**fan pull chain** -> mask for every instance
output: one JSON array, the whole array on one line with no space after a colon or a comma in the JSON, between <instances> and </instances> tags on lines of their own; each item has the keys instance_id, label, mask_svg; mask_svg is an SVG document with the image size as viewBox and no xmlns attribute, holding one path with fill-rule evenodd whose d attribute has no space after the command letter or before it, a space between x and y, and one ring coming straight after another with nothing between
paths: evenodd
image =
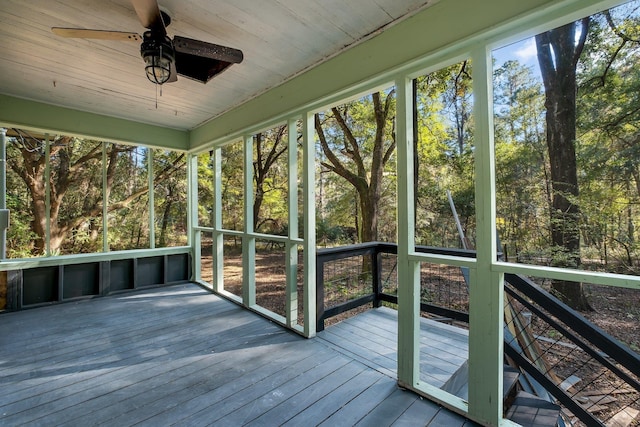
<instances>
[{"instance_id":1,"label":"fan pull chain","mask_svg":"<svg viewBox=\"0 0 640 427\"><path fill-rule=\"evenodd\" d=\"M163 50L162 52L163 47L161 43L160 48L160 55L159 57L161 62L161 58L163 58ZM160 84L160 98L162 95L162 84ZM163 82L164 80L164 75L163 77ZM162 62L161 63L162 65ZM156 108L157 110L157 107Z\"/></svg>"},{"instance_id":2,"label":"fan pull chain","mask_svg":"<svg viewBox=\"0 0 640 427\"><path fill-rule=\"evenodd\" d=\"M159 92L160 94L160 98L162 95L162 84L158 84L157 81L157 76L155 76L156 78L156 84L155 82L156 90L156 109L158 109L158 86L160 86ZM162 45L160 45L159 50L159 58L161 58L163 57L162 52Z\"/></svg>"}]
</instances>

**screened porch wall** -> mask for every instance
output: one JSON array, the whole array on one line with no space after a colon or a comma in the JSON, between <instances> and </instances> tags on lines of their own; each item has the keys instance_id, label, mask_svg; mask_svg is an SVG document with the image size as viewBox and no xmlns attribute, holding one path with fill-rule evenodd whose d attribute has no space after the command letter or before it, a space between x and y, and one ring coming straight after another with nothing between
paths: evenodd
<instances>
[{"instance_id":1,"label":"screened porch wall","mask_svg":"<svg viewBox=\"0 0 640 427\"><path fill-rule=\"evenodd\" d=\"M265 128L282 120L302 118L308 124L315 114L325 108L392 85L397 89L398 189L398 269L401 286L399 290L399 380L401 384L487 425L509 424L502 414L503 299L504 273L524 273L534 268L537 276L583 278L616 286L638 287L638 279L605 274L578 272L566 269L541 269L497 261L495 195L495 150L493 138L492 49L588 15L619 3L614 1L568 1L549 4L530 2L515 4L496 2L491 8L453 1L442 2L426 13L419 14L393 29L294 79L191 132L193 150L197 151L222 145L234 138ZM478 256L476 260L419 254L415 249L415 218L413 212L413 153L411 105L413 97L411 80L420 75L457 62L470 57L474 64L473 79L475 130L475 180L477 224L476 241ZM419 267L422 262L469 268L470 274L470 388L467 402L432 387L419 383L418 337L419 299ZM471 13L459 15L460 25L451 31L440 32L454 35L448 40L441 36L425 40L424 33L434 34L443 23L438 21L439 13L456 14L452 9L463 4ZM305 259L305 294L313 280L313 258ZM314 135L304 134L303 151L313 152ZM310 199L306 199L305 221L312 225L314 212ZM314 165L314 161L304 164L303 176L308 176ZM288 99L292 108L276 100ZM387 62L390 56L394 59L393 65ZM305 235L305 243L309 244L309 235ZM307 336L313 336L315 331L309 330ZM392 50L394 55L381 55ZM407 44L406 40L421 40Z\"/></svg>"}]
</instances>

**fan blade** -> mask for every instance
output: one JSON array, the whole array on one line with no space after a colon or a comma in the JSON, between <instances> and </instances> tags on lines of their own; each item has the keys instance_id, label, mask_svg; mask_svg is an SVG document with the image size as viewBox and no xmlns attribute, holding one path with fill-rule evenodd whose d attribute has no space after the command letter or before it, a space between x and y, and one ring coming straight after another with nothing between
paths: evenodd
<instances>
[{"instance_id":1,"label":"fan blade","mask_svg":"<svg viewBox=\"0 0 640 427\"><path fill-rule=\"evenodd\" d=\"M171 61L170 72L170 77L168 81L165 83L170 83L175 82L178 80L177 77L177 72L175 62L174 60L172 63Z\"/></svg>"},{"instance_id":2,"label":"fan blade","mask_svg":"<svg viewBox=\"0 0 640 427\"><path fill-rule=\"evenodd\" d=\"M175 60L177 73L183 76L206 84L210 79L219 74L227 68L232 65L232 63L204 57L183 53L176 51L175 54Z\"/></svg>"},{"instance_id":3,"label":"fan blade","mask_svg":"<svg viewBox=\"0 0 640 427\"><path fill-rule=\"evenodd\" d=\"M243 59L243 54L240 50L215 44L178 36L174 36L173 42L176 53L188 54L194 56L213 59L230 63L240 63Z\"/></svg>"},{"instance_id":4,"label":"fan blade","mask_svg":"<svg viewBox=\"0 0 640 427\"><path fill-rule=\"evenodd\" d=\"M157 34L166 35L166 30L159 6L156 0L130 0L142 25L146 28Z\"/></svg>"},{"instance_id":5,"label":"fan blade","mask_svg":"<svg viewBox=\"0 0 640 427\"><path fill-rule=\"evenodd\" d=\"M102 40L134 41L140 41L143 39L139 34L130 32L110 31L89 29L69 28L54 27L50 29L55 34L62 37L73 38L104 39Z\"/></svg>"}]
</instances>

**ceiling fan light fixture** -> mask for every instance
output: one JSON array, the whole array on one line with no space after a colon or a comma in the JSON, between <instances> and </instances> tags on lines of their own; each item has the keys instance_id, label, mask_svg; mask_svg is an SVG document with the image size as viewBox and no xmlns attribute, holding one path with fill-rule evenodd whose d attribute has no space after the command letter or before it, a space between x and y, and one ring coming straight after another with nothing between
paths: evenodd
<instances>
[{"instance_id":1,"label":"ceiling fan light fixture","mask_svg":"<svg viewBox=\"0 0 640 427\"><path fill-rule=\"evenodd\" d=\"M175 55L172 43L170 38L166 36L159 36L155 35L150 31L146 31L143 36L143 41L141 45L141 55L145 62L145 69L147 77L152 83L162 85L171 79L172 65L175 59Z\"/></svg>"},{"instance_id":2,"label":"ceiling fan light fixture","mask_svg":"<svg viewBox=\"0 0 640 427\"><path fill-rule=\"evenodd\" d=\"M130 0L134 10L142 26L148 30L143 34L140 49L140 53L145 63L145 72L149 81L157 85L176 82L180 75L205 84L233 64L241 63L243 59L243 54L241 50L176 35L172 39L168 37L166 27L171 23L171 15L168 10L158 5L157 0ZM140 41L141 37L136 33L130 32L75 28L52 27L51 31L60 37L126 41Z\"/></svg>"}]
</instances>

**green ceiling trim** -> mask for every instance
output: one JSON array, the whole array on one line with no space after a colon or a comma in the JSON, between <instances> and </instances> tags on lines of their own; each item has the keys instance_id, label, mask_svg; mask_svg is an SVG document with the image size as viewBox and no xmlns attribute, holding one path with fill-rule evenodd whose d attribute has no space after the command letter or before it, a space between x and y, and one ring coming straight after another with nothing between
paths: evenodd
<instances>
[{"instance_id":1,"label":"green ceiling trim","mask_svg":"<svg viewBox=\"0 0 640 427\"><path fill-rule=\"evenodd\" d=\"M185 150L189 149L189 134L185 131L167 128L66 108L0 94L0 127L18 127L46 132L81 136L105 141L141 145L158 148Z\"/></svg>"},{"instance_id":2,"label":"green ceiling trim","mask_svg":"<svg viewBox=\"0 0 640 427\"><path fill-rule=\"evenodd\" d=\"M211 142L227 138L246 128L264 123L274 118L286 119L286 115L312 105L332 94L344 92L392 71L397 68L482 33L553 1L547 0L493 0L489 3L475 0L441 0L441 1L360 44L226 113L190 131L190 149L195 150Z\"/></svg>"}]
</instances>

